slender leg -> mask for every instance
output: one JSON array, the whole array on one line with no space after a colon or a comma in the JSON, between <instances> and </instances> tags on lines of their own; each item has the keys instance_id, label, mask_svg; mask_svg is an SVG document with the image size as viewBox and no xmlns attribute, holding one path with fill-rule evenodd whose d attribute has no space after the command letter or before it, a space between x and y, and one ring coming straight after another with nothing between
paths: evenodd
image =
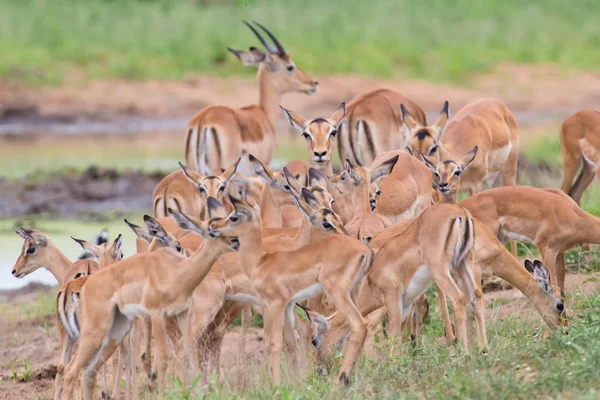
<instances>
[{"instance_id":1,"label":"slender leg","mask_svg":"<svg viewBox=\"0 0 600 400\"><path fill-rule=\"evenodd\" d=\"M64 328L63 329L60 320L59 323L58 328L60 336L61 362L57 367L57 373L55 379L55 391L54 400L60 400L61 395L63 387L63 374L65 366L70 362L74 341L69 337Z\"/></svg>"},{"instance_id":2,"label":"slender leg","mask_svg":"<svg viewBox=\"0 0 600 400\"><path fill-rule=\"evenodd\" d=\"M157 379L157 383L159 392L163 389L166 381L167 359L168 355L166 341L165 322L163 317L158 313L151 314L152 325L154 332L156 350L154 366L155 370L150 379Z\"/></svg>"},{"instance_id":3,"label":"slender leg","mask_svg":"<svg viewBox=\"0 0 600 400\"><path fill-rule=\"evenodd\" d=\"M324 282L325 291L334 304L336 308L345 318L350 328L351 334L349 341L345 349L343 362L334 383L335 386L345 385L349 385L349 378L355 363L362 350L366 338L367 328L367 322L363 317L357 306L352 300L350 294L350 288L344 290L334 285L326 285Z\"/></svg>"},{"instance_id":4,"label":"slender leg","mask_svg":"<svg viewBox=\"0 0 600 400\"><path fill-rule=\"evenodd\" d=\"M272 384L275 386L279 386L281 382L280 372L281 366L281 352L283 345L283 337L284 314L285 304L276 303L264 304L264 321L269 343L270 363Z\"/></svg>"},{"instance_id":5,"label":"slender leg","mask_svg":"<svg viewBox=\"0 0 600 400\"><path fill-rule=\"evenodd\" d=\"M448 344L452 344L456 341L456 337L454 331L449 315L447 301L446 297L443 292L438 287L438 299L440 307L440 311L443 318L445 334Z\"/></svg>"},{"instance_id":6,"label":"slender leg","mask_svg":"<svg viewBox=\"0 0 600 400\"><path fill-rule=\"evenodd\" d=\"M103 339L108 329L95 329L93 330L82 330L78 349L75 358L70 361L65 370L64 383L62 394L62 400L69 400L71 396L75 382L77 379L81 370L88 364L90 360L100 348Z\"/></svg>"},{"instance_id":7,"label":"slender leg","mask_svg":"<svg viewBox=\"0 0 600 400\"><path fill-rule=\"evenodd\" d=\"M444 265L440 268L430 268L433 279L440 289L450 300L452 304L454 312L454 316L458 341L467 353L469 352L466 329L466 298L455 282L452 278L446 265Z\"/></svg>"},{"instance_id":8,"label":"slender leg","mask_svg":"<svg viewBox=\"0 0 600 400\"><path fill-rule=\"evenodd\" d=\"M583 193L592 181L595 174L594 167L590 164L584 160L582 169L574 184L569 191L568 194L579 206Z\"/></svg>"},{"instance_id":9,"label":"slender leg","mask_svg":"<svg viewBox=\"0 0 600 400\"><path fill-rule=\"evenodd\" d=\"M146 316L147 317L143 317L144 327L143 351L141 357L144 371L147 376L150 377L152 373L152 326L150 317Z\"/></svg>"},{"instance_id":10,"label":"slender leg","mask_svg":"<svg viewBox=\"0 0 600 400\"><path fill-rule=\"evenodd\" d=\"M388 320L387 329L392 341L392 345L395 348L402 343L402 331L403 305L399 303L402 296L403 288L391 288L384 293L385 303L388 309Z\"/></svg>"},{"instance_id":11,"label":"slender leg","mask_svg":"<svg viewBox=\"0 0 600 400\"><path fill-rule=\"evenodd\" d=\"M294 321L295 323L294 308L295 304L291 303L286 306L285 311L285 315L283 331L283 338L287 349L290 354L292 363L292 368L296 370L298 363L296 348L296 340L294 332Z\"/></svg>"}]
</instances>

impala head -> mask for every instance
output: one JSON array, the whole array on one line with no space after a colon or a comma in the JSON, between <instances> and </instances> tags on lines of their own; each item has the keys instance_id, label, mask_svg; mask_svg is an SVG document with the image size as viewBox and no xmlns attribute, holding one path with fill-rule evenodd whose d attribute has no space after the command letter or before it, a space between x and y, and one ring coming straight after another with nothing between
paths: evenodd
<instances>
[{"instance_id":1,"label":"impala head","mask_svg":"<svg viewBox=\"0 0 600 400\"><path fill-rule=\"evenodd\" d=\"M345 103L341 103L340 107L337 109L329 119L321 118L308 120L299 114L281 107L288 120L293 127L301 132L307 143L310 158L314 165L321 166L325 165L331 162L331 158L333 154L336 134L346 112Z\"/></svg>"},{"instance_id":2,"label":"impala head","mask_svg":"<svg viewBox=\"0 0 600 400\"><path fill-rule=\"evenodd\" d=\"M418 153L424 154L428 156L435 156L439 146L439 141L446 123L449 117L448 107L449 105L446 100L438 118L434 124L429 126L423 126L418 123L408 111L404 105L401 105L401 114L403 122L406 128L410 133L409 138L409 142L406 149L413 156L418 157Z\"/></svg>"},{"instance_id":3,"label":"impala head","mask_svg":"<svg viewBox=\"0 0 600 400\"><path fill-rule=\"evenodd\" d=\"M388 176L392 171L400 156L396 155L374 168L370 169L366 167L355 167L347 158L344 163L344 170L330 179L332 184L341 194L354 197L366 192L368 193L371 184L378 179Z\"/></svg>"},{"instance_id":4,"label":"impala head","mask_svg":"<svg viewBox=\"0 0 600 400\"><path fill-rule=\"evenodd\" d=\"M382 178L381 178L372 182L370 186L369 193L369 200L372 213L376 210L378 197L379 198L381 195L381 184Z\"/></svg>"},{"instance_id":5,"label":"impala head","mask_svg":"<svg viewBox=\"0 0 600 400\"><path fill-rule=\"evenodd\" d=\"M328 370L334 355L333 350L334 344L337 351L341 351L350 337L350 331L347 325L339 313L335 313L328 317L326 317L310 309L297 304L305 313L310 325L311 343L317 355L316 359L318 366L318 371L320 375L324 376L328 374ZM376 331L387 311L387 307L380 307L366 315L367 329L368 332Z\"/></svg>"},{"instance_id":6,"label":"impala head","mask_svg":"<svg viewBox=\"0 0 600 400\"><path fill-rule=\"evenodd\" d=\"M161 224L153 218L145 214L144 219L146 229L132 223L131 223L126 219L123 221L131 228L138 238L143 240L150 244L154 239L161 248L170 248L183 255L185 255L185 251L182 247L180 243L172 234L165 231Z\"/></svg>"},{"instance_id":7,"label":"impala head","mask_svg":"<svg viewBox=\"0 0 600 400\"><path fill-rule=\"evenodd\" d=\"M283 171L272 171L269 167L265 165L258 159L251 154L249 154L249 160L256 175L266 181L271 191L271 194L276 204L281 205L287 204L292 205L290 194L290 187L284 176Z\"/></svg>"},{"instance_id":8,"label":"impala head","mask_svg":"<svg viewBox=\"0 0 600 400\"><path fill-rule=\"evenodd\" d=\"M204 200L211 196L222 201L228 189L228 186L231 180L237 172L241 158L235 163L225 170L219 175L204 175L180 163L179 164L182 170L186 176L193 184L197 186Z\"/></svg>"},{"instance_id":9,"label":"impala head","mask_svg":"<svg viewBox=\"0 0 600 400\"><path fill-rule=\"evenodd\" d=\"M39 231L20 228L14 231L25 240L23 244L21 253L12 270L12 275L19 279L33 272L39 268L44 268L50 260L52 250L48 248L50 242L47 236L43 233Z\"/></svg>"},{"instance_id":10,"label":"impala head","mask_svg":"<svg viewBox=\"0 0 600 400\"><path fill-rule=\"evenodd\" d=\"M329 208L321 205L313 193L308 188L302 188L301 193L302 193L301 197L293 197L294 201L297 207L304 216L310 221L313 226L317 227L322 231L326 233L334 233L348 235L347 231L344 227L339 216Z\"/></svg>"},{"instance_id":11,"label":"impala head","mask_svg":"<svg viewBox=\"0 0 600 400\"><path fill-rule=\"evenodd\" d=\"M71 238L79 244L83 249L87 258L97 261L100 267L105 267L123 259L123 254L122 249L123 239L120 233L117 238L111 243L106 243L99 246L90 242L72 237Z\"/></svg>"},{"instance_id":12,"label":"impala head","mask_svg":"<svg viewBox=\"0 0 600 400\"><path fill-rule=\"evenodd\" d=\"M238 251L240 246L240 242L237 235L230 235L219 232L212 231L210 227L213 221L220 220L223 218L214 218L206 221L202 221L198 218L190 217L182 213L169 209L172 216L181 228L201 235L205 240L205 246L209 245L216 254L221 254L233 251ZM210 198L209 210L218 203L221 207L222 206L216 199Z\"/></svg>"},{"instance_id":13,"label":"impala head","mask_svg":"<svg viewBox=\"0 0 600 400\"><path fill-rule=\"evenodd\" d=\"M446 196L451 195L455 195L459 192L460 178L463 173L475 158L478 151L478 146L476 146L459 161L447 160L441 162L434 158L420 153L419 154L421 158L430 169L433 175L433 185L440 193Z\"/></svg>"},{"instance_id":14,"label":"impala head","mask_svg":"<svg viewBox=\"0 0 600 400\"><path fill-rule=\"evenodd\" d=\"M557 317L560 324L566 324L565 315L565 303L560 288L551 284L549 273L548 271L541 261L535 259L532 263L530 260L525 260L524 267L531 273L542 290L542 291L552 304L553 310L556 317Z\"/></svg>"},{"instance_id":15,"label":"impala head","mask_svg":"<svg viewBox=\"0 0 600 400\"><path fill-rule=\"evenodd\" d=\"M326 181L322 174L314 168L309 169L308 175L309 186L305 187L296 179L292 175L286 167L284 167L283 172L291 193L296 198L303 198L313 209L324 208L332 209L334 203L335 203L333 198L326 188ZM308 190L311 194L310 199L303 195L303 189Z\"/></svg>"},{"instance_id":16,"label":"impala head","mask_svg":"<svg viewBox=\"0 0 600 400\"><path fill-rule=\"evenodd\" d=\"M245 21L244 22L264 46L266 51L261 50L255 47L250 47L248 51L237 50L228 47L228 50L236 56L245 65L259 67L259 78L264 77L282 93L289 92L303 92L307 94L312 94L316 92L319 83L297 67L289 54L278 39L266 28L253 20L254 25L261 30L271 39L272 43L266 40L258 30L252 25Z\"/></svg>"}]
</instances>

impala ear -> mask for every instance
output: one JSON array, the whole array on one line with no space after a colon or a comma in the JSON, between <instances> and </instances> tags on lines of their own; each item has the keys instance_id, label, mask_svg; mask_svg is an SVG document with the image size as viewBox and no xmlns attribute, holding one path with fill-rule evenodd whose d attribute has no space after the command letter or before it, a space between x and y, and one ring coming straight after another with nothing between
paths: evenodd
<instances>
[{"instance_id":1,"label":"impala ear","mask_svg":"<svg viewBox=\"0 0 600 400\"><path fill-rule=\"evenodd\" d=\"M113 243L111 250L111 254L116 260L121 252L121 250L123 242L123 238L121 234L119 234Z\"/></svg>"},{"instance_id":2,"label":"impala ear","mask_svg":"<svg viewBox=\"0 0 600 400\"><path fill-rule=\"evenodd\" d=\"M285 109L285 108L280 105L280 107L284 113L287 119L294 128L298 130L303 131L307 125L307 121L304 117L297 113L293 111Z\"/></svg>"},{"instance_id":3,"label":"impala ear","mask_svg":"<svg viewBox=\"0 0 600 400\"><path fill-rule=\"evenodd\" d=\"M308 182L309 186L313 187L317 187L323 189L323 190L327 190L327 182L325 178L321 173L321 172L316 169L312 167L308 169Z\"/></svg>"},{"instance_id":4,"label":"impala ear","mask_svg":"<svg viewBox=\"0 0 600 400\"><path fill-rule=\"evenodd\" d=\"M353 165L349 159L346 159L344 163L344 167L346 172L348 173L352 182L355 186L361 183L362 179L360 175L356 172Z\"/></svg>"},{"instance_id":5,"label":"impala ear","mask_svg":"<svg viewBox=\"0 0 600 400\"><path fill-rule=\"evenodd\" d=\"M254 209L251 205L244 201L231 196L229 196L229 199L234 209L236 214L240 214L244 216L250 221L253 217L253 213Z\"/></svg>"},{"instance_id":6,"label":"impala ear","mask_svg":"<svg viewBox=\"0 0 600 400\"><path fill-rule=\"evenodd\" d=\"M306 188L303 187L301 192L305 202L314 210L318 210L320 205L317 198L316 197L311 191Z\"/></svg>"},{"instance_id":7,"label":"impala ear","mask_svg":"<svg viewBox=\"0 0 600 400\"><path fill-rule=\"evenodd\" d=\"M532 262L528 259L527 258L524 262L524 267L525 265L526 270L532 274L534 273L534 266Z\"/></svg>"},{"instance_id":8,"label":"impala ear","mask_svg":"<svg viewBox=\"0 0 600 400\"><path fill-rule=\"evenodd\" d=\"M449 118L449 102L445 101L443 108L440 113L440 114L437 119L433 126L433 128L437 130L438 133L436 139L436 144L440 140L443 130Z\"/></svg>"},{"instance_id":9,"label":"impala ear","mask_svg":"<svg viewBox=\"0 0 600 400\"><path fill-rule=\"evenodd\" d=\"M291 198L294 202L294 203L303 216L305 216L308 220L312 222L313 214L314 216L314 211L311 206L308 205L303 199L295 197Z\"/></svg>"},{"instance_id":10,"label":"impala ear","mask_svg":"<svg viewBox=\"0 0 600 400\"><path fill-rule=\"evenodd\" d=\"M198 184L203 177L200 173L186 166L180 162L178 162L179 165L185 175L192 183L197 184Z\"/></svg>"},{"instance_id":11,"label":"impala ear","mask_svg":"<svg viewBox=\"0 0 600 400\"><path fill-rule=\"evenodd\" d=\"M136 235L139 239L143 240L149 243L152 241L152 236L149 235L148 232L141 227L130 222L126 219L124 219L124 221Z\"/></svg>"},{"instance_id":12,"label":"impala ear","mask_svg":"<svg viewBox=\"0 0 600 400\"><path fill-rule=\"evenodd\" d=\"M335 111L330 118L334 123L337 129L342 121L345 115L346 111L346 106L345 102L342 102L340 106Z\"/></svg>"},{"instance_id":13,"label":"impala ear","mask_svg":"<svg viewBox=\"0 0 600 400\"><path fill-rule=\"evenodd\" d=\"M96 235L95 242L96 245L101 245L107 243L108 243L109 236L109 232L108 229L104 228Z\"/></svg>"},{"instance_id":14,"label":"impala ear","mask_svg":"<svg viewBox=\"0 0 600 400\"><path fill-rule=\"evenodd\" d=\"M301 195L301 191L303 186L291 173L288 169L287 167L283 167L283 172L286 182L290 188L290 191L294 198L295 197L300 197Z\"/></svg>"},{"instance_id":15,"label":"impala ear","mask_svg":"<svg viewBox=\"0 0 600 400\"><path fill-rule=\"evenodd\" d=\"M86 254L87 255L83 258L91 258L96 260L97 261L99 257L99 246L96 246L96 245L85 240L75 238L71 235L71 239L78 243L82 248Z\"/></svg>"},{"instance_id":16,"label":"impala ear","mask_svg":"<svg viewBox=\"0 0 600 400\"><path fill-rule=\"evenodd\" d=\"M418 127L418 124L414 118L408 111L404 105L405 104L401 104L400 106L401 112L401 117L403 122L410 131L411 131Z\"/></svg>"},{"instance_id":17,"label":"impala ear","mask_svg":"<svg viewBox=\"0 0 600 400\"><path fill-rule=\"evenodd\" d=\"M241 160L241 156L240 158L226 170L223 173L221 177L225 182L229 182L232 177L238 172L239 165Z\"/></svg>"},{"instance_id":18,"label":"impala ear","mask_svg":"<svg viewBox=\"0 0 600 400\"><path fill-rule=\"evenodd\" d=\"M220 203L217 199L211 196L207 198L207 207L209 218L210 219L216 218L218 217L223 218L227 215L227 211L224 206L224 205Z\"/></svg>"},{"instance_id":19,"label":"impala ear","mask_svg":"<svg viewBox=\"0 0 600 400\"><path fill-rule=\"evenodd\" d=\"M271 183L276 179L272 171L259 160L251 154L249 154L248 157L256 175L262 178L269 183Z\"/></svg>"},{"instance_id":20,"label":"impala ear","mask_svg":"<svg viewBox=\"0 0 600 400\"><path fill-rule=\"evenodd\" d=\"M15 232L22 238L25 240L30 240L28 239L34 240L32 236L28 233L27 234L26 230L21 227L15 230Z\"/></svg>"},{"instance_id":21,"label":"impala ear","mask_svg":"<svg viewBox=\"0 0 600 400\"><path fill-rule=\"evenodd\" d=\"M145 214L143 218L149 235L158 239L164 246L168 245L169 237L167 233L164 229L160 223L153 218Z\"/></svg>"},{"instance_id":22,"label":"impala ear","mask_svg":"<svg viewBox=\"0 0 600 400\"><path fill-rule=\"evenodd\" d=\"M249 66L253 66L258 67L261 63L266 61L270 61L269 55L265 52L255 47L250 47L248 51L237 50L229 47L227 49L237 57L244 65Z\"/></svg>"},{"instance_id":23,"label":"impala ear","mask_svg":"<svg viewBox=\"0 0 600 400\"><path fill-rule=\"evenodd\" d=\"M418 153L420 157L428 168L433 172L436 172L439 161L436 159L432 157L423 154L419 152Z\"/></svg>"},{"instance_id":24,"label":"impala ear","mask_svg":"<svg viewBox=\"0 0 600 400\"><path fill-rule=\"evenodd\" d=\"M475 158L477 154L478 150L478 146L476 145L473 149L462 158L459 163L458 163L463 171L466 170L466 169Z\"/></svg>"},{"instance_id":25,"label":"impala ear","mask_svg":"<svg viewBox=\"0 0 600 400\"><path fill-rule=\"evenodd\" d=\"M384 177L390 175L399 158L399 155L396 155L370 171L370 183L372 183L376 180Z\"/></svg>"},{"instance_id":26,"label":"impala ear","mask_svg":"<svg viewBox=\"0 0 600 400\"><path fill-rule=\"evenodd\" d=\"M170 208L168 208L168 212L171 217L175 220L180 228L199 234L205 237L206 232L202 228L202 224L200 220L186 215Z\"/></svg>"}]
</instances>

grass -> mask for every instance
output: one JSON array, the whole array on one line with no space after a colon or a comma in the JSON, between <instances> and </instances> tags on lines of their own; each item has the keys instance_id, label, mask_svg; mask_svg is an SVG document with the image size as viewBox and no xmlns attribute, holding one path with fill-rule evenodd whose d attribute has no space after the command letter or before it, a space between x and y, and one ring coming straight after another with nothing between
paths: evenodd
<instances>
[{"instance_id":1,"label":"grass","mask_svg":"<svg viewBox=\"0 0 600 400\"><path fill-rule=\"evenodd\" d=\"M558 0L506 1L429 0L421 2L405 0L381 0L377 1L343 0L332 2L305 0L276 1L272 0L184 0L176 2L165 0L127 0L123 1L81 0L0 0L0 78L31 83L57 83L74 72L87 78L184 79L190 75L200 73L225 75L254 73L251 69L242 67L226 50L227 46L244 49L259 43L239 21L243 19L261 21L277 34L301 68L313 74L354 73L382 77L408 76L441 81L464 81L474 74L491 70L500 63L509 62L528 64L555 63L566 69L595 69L600 62L600 55L596 50L600 42L596 16L600 11L600 3L588 0L573 3Z\"/></svg>"},{"instance_id":2,"label":"grass","mask_svg":"<svg viewBox=\"0 0 600 400\"><path fill-rule=\"evenodd\" d=\"M487 354L473 354L469 356L437 340L442 333L441 323L431 323L425 325L425 337L422 345L414 349L408 344L404 344L398 356L386 350L382 357L374 360L361 360L355 369L350 388L338 391L331 387L331 375L326 379L310 374L299 382L291 383L295 379L288 375L286 382L279 388L279 399L298 399L317 398L330 399L355 398L434 398L438 399L461 398L481 399L490 398L526 399L531 398L597 398L600 392L600 290L588 297L578 290L570 293L573 317L570 323L568 336L555 331L544 340L538 316L525 320L512 316L502 321L488 319L489 350ZM170 399L272 398L273 393L265 373L262 381L247 389L238 390L234 385L224 382L201 388L186 387L176 380L172 381ZM432 302L435 308L430 322L438 322L437 303ZM385 343L378 343L380 349L388 350Z\"/></svg>"}]
</instances>

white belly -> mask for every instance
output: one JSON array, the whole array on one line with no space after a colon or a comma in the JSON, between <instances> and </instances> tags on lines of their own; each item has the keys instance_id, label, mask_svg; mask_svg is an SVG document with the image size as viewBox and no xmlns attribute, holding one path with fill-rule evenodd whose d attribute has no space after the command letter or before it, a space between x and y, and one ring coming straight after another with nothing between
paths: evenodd
<instances>
[{"instance_id":1,"label":"white belly","mask_svg":"<svg viewBox=\"0 0 600 400\"><path fill-rule=\"evenodd\" d=\"M427 265L421 265L417 271L416 271L404 292L403 301L404 307L410 307L416 298L422 294L431 284L433 281L430 271Z\"/></svg>"},{"instance_id":2,"label":"white belly","mask_svg":"<svg viewBox=\"0 0 600 400\"><path fill-rule=\"evenodd\" d=\"M251 304L262 307L263 305L259 298L255 296L249 294L243 293L240 293L236 294L226 294L225 299L225 300L230 301L234 301L238 302Z\"/></svg>"},{"instance_id":3,"label":"white belly","mask_svg":"<svg viewBox=\"0 0 600 400\"><path fill-rule=\"evenodd\" d=\"M136 317L149 316L150 314L149 312L143 305L139 304L127 304L120 310L122 314L124 314L128 319L132 319Z\"/></svg>"},{"instance_id":4,"label":"white belly","mask_svg":"<svg viewBox=\"0 0 600 400\"><path fill-rule=\"evenodd\" d=\"M321 283L316 283L298 292L293 296L288 304L290 304L298 302L318 295L323 293L323 288Z\"/></svg>"}]
</instances>

